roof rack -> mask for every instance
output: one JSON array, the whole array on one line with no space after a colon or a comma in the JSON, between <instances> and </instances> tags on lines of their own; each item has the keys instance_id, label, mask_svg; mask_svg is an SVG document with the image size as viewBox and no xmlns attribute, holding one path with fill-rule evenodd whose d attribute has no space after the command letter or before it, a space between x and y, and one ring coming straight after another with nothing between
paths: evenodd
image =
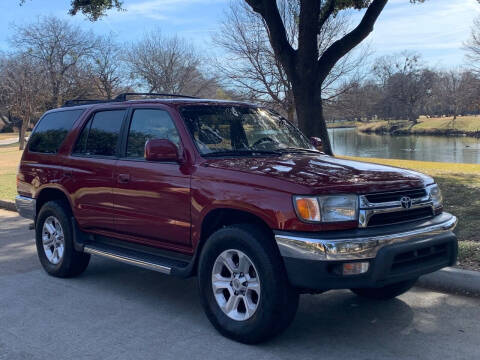
<instances>
[{"instance_id":1,"label":"roof rack","mask_svg":"<svg viewBox=\"0 0 480 360\"><path fill-rule=\"evenodd\" d=\"M105 103L117 101L118 100L111 100L91 99L70 99L72 100L67 100L63 105L63 107L68 107L80 105L94 104L101 103Z\"/></svg>"},{"instance_id":2,"label":"roof rack","mask_svg":"<svg viewBox=\"0 0 480 360\"><path fill-rule=\"evenodd\" d=\"M130 92L124 93L119 94L116 98L108 100L104 99L77 99L67 100L63 105L63 107L69 107L73 106L82 105L94 104L103 103L120 102L127 101L127 97L132 96L157 96L168 97L185 98L196 99L197 97L190 96L178 94L162 93L141 93Z\"/></svg>"},{"instance_id":3,"label":"roof rack","mask_svg":"<svg viewBox=\"0 0 480 360\"><path fill-rule=\"evenodd\" d=\"M185 98L196 99L197 97L178 94L164 93L141 93L129 92L127 93L123 93L118 95L115 99L115 101L126 101L128 96L155 96L170 97Z\"/></svg>"}]
</instances>

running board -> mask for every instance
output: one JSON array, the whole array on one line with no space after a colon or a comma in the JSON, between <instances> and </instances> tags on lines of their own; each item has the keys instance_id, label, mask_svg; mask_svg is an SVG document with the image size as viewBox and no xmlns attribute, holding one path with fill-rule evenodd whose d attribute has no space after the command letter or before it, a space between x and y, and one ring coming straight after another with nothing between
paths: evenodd
<instances>
[{"instance_id":1,"label":"running board","mask_svg":"<svg viewBox=\"0 0 480 360\"><path fill-rule=\"evenodd\" d=\"M169 275L172 273L172 269L178 266L173 265L169 259L167 259L155 256L150 256L141 252L131 251L125 249L113 247L108 247L95 244L89 244L84 246L84 252L105 257L121 262Z\"/></svg>"}]
</instances>

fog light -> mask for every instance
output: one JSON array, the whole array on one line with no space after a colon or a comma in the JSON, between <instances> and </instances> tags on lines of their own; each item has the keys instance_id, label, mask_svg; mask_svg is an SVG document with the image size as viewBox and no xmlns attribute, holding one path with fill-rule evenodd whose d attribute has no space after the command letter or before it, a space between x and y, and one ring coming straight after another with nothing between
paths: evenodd
<instances>
[{"instance_id":1,"label":"fog light","mask_svg":"<svg viewBox=\"0 0 480 360\"><path fill-rule=\"evenodd\" d=\"M342 275L353 275L365 273L368 271L369 267L369 262L356 262L352 263L345 263L343 264L343 268Z\"/></svg>"}]
</instances>

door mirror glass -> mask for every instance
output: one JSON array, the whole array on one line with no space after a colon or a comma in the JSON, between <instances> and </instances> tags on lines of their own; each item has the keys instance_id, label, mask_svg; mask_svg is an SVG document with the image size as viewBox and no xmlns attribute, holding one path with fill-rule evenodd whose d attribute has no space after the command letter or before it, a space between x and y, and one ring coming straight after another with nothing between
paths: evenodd
<instances>
[{"instance_id":1,"label":"door mirror glass","mask_svg":"<svg viewBox=\"0 0 480 360\"><path fill-rule=\"evenodd\" d=\"M167 139L151 139L146 142L145 147L145 159L149 161L170 161L179 162L178 148L173 142Z\"/></svg>"},{"instance_id":2,"label":"door mirror glass","mask_svg":"<svg viewBox=\"0 0 480 360\"><path fill-rule=\"evenodd\" d=\"M322 151L323 151L323 144L321 139L317 137L311 137L310 140L311 143L317 150Z\"/></svg>"}]
</instances>

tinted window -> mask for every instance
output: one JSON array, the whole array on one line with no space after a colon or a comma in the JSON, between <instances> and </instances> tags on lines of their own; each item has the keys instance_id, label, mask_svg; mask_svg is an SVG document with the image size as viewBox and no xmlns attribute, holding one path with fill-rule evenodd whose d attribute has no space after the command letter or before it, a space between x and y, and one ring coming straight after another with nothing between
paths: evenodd
<instances>
[{"instance_id":1,"label":"tinted window","mask_svg":"<svg viewBox=\"0 0 480 360\"><path fill-rule=\"evenodd\" d=\"M49 153L56 153L68 133L72 127L74 122L80 117L84 110L75 110L55 112L47 114L42 118L32 134L29 141L29 150L34 152Z\"/></svg>"},{"instance_id":2,"label":"tinted window","mask_svg":"<svg viewBox=\"0 0 480 360\"><path fill-rule=\"evenodd\" d=\"M96 113L92 119L91 118L82 131L74 150L75 155L76 154L111 156L115 155L117 144L125 110L115 110L111 111L104 111Z\"/></svg>"},{"instance_id":3,"label":"tinted window","mask_svg":"<svg viewBox=\"0 0 480 360\"><path fill-rule=\"evenodd\" d=\"M150 139L168 139L178 146L180 141L178 133L172 120L168 113L168 112L162 110L146 109L139 109L134 111L130 127L127 143L127 157L143 157L145 144Z\"/></svg>"}]
</instances>

